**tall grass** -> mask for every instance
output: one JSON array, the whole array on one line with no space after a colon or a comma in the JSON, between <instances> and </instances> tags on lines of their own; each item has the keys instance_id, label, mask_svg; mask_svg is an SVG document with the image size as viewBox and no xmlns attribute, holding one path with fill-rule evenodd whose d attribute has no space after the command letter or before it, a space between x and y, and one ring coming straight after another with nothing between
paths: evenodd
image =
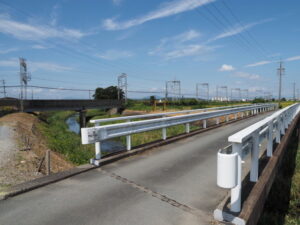
<instances>
[{"instance_id":1,"label":"tall grass","mask_svg":"<svg viewBox=\"0 0 300 225\"><path fill-rule=\"evenodd\" d=\"M87 163L89 159L93 157L94 153L94 149L92 145L82 145L80 136L68 130L65 120L75 112L68 111L64 111L62 112L51 112L41 115L45 122L40 123L38 127L45 137L48 147L52 150L58 152L62 154L71 162L77 165Z\"/></svg>"}]
</instances>

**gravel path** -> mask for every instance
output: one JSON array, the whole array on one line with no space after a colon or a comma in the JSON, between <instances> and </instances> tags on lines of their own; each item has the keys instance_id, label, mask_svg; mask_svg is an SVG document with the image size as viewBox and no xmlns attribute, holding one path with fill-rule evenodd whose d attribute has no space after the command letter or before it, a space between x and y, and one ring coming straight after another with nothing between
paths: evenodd
<instances>
[{"instance_id":1,"label":"gravel path","mask_svg":"<svg viewBox=\"0 0 300 225\"><path fill-rule=\"evenodd\" d=\"M2 125L0 127L0 168L3 168L8 162L14 158L14 155L17 150L17 144L14 139L15 134L13 128L8 126Z\"/></svg>"}]
</instances>

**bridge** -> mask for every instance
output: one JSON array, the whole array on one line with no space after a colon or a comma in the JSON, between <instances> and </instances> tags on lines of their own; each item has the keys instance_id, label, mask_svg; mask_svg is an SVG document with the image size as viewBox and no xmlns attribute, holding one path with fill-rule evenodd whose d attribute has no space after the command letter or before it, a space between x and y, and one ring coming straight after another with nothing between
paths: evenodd
<instances>
[{"instance_id":1,"label":"bridge","mask_svg":"<svg viewBox=\"0 0 300 225\"><path fill-rule=\"evenodd\" d=\"M13 107L18 110L26 112L30 112L53 111L63 111L65 110L78 111L79 115L80 127L86 127L86 109L101 109L105 110L113 108L121 108L125 101L112 99L106 100L93 100L71 99L50 99L28 100L24 100L22 101L18 99L0 99L0 107L8 106Z\"/></svg>"},{"instance_id":2,"label":"bridge","mask_svg":"<svg viewBox=\"0 0 300 225\"><path fill-rule=\"evenodd\" d=\"M70 110L74 110L76 111L88 109L104 109L117 108L122 107L123 101L117 100L97 100L65 99L41 99L37 100L23 100L23 112L45 111L49 111ZM11 106L21 110L21 101L18 99L0 99L0 107L5 106Z\"/></svg>"},{"instance_id":3,"label":"bridge","mask_svg":"<svg viewBox=\"0 0 300 225\"><path fill-rule=\"evenodd\" d=\"M267 107L246 108L252 113L238 114L244 118L235 118L231 121L224 121L222 125L218 120L200 132L185 133L185 137L170 141L172 137L162 140L159 145L147 151L141 151L137 154L132 154L128 157L111 156L98 159L100 167L95 167L91 170L5 200L0 202L0 223L13 225L42 224L50 225L59 224L91 224L126 225L141 224L145 225L190 224L209 224L214 221L213 212L217 207L227 196L228 190L217 186L217 155L220 149L225 149L228 145L228 137L233 135L242 130L267 119L274 113ZM116 125L97 126L93 128L86 128L85 132L93 129L95 135L91 136L82 142L97 143L106 137L96 134L105 130L112 135L117 133ZM125 122L132 129L136 129L139 125L148 123L149 119L145 121ZM215 111L208 113L198 113L197 118L205 116L206 120ZM177 122L179 117L184 124L193 120L186 120L190 115L180 117L176 116ZM140 149L134 149L119 153L125 155ZM161 118L170 124L174 119ZM244 167L243 172L243 177L250 171ZM290 113L285 115L284 119L292 118ZM251 164L251 159L245 159L245 164ZM158 119L150 119L155 122L158 127ZM166 122L158 128L167 126ZM95 160L100 153L96 151ZM283 125L289 124L291 119ZM128 135L124 131L122 135ZM222 115L218 111L218 116ZM114 130L114 134L109 129Z\"/></svg>"}]
</instances>

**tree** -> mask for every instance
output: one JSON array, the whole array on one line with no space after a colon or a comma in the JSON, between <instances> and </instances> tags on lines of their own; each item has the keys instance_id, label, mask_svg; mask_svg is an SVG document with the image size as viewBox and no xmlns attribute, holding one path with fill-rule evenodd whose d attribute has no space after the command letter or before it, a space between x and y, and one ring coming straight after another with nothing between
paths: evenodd
<instances>
[{"instance_id":1,"label":"tree","mask_svg":"<svg viewBox=\"0 0 300 225\"><path fill-rule=\"evenodd\" d=\"M150 96L150 104L153 105L154 105L154 103L156 99L156 97L154 96Z\"/></svg>"},{"instance_id":2,"label":"tree","mask_svg":"<svg viewBox=\"0 0 300 225\"><path fill-rule=\"evenodd\" d=\"M106 88L98 88L95 90L95 94L93 95L94 99L100 100L98 99L118 99L118 89L120 93L120 99L123 99L124 97L124 91L116 86L110 86Z\"/></svg>"}]
</instances>

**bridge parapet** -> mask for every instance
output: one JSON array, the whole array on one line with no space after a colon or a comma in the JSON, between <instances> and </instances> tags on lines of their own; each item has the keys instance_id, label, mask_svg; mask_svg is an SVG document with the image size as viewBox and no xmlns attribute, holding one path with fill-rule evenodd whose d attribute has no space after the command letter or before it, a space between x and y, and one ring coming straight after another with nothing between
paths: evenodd
<instances>
[{"instance_id":1,"label":"bridge parapet","mask_svg":"<svg viewBox=\"0 0 300 225\"><path fill-rule=\"evenodd\" d=\"M223 188L229 188L224 185L233 179L233 175L236 182L231 182L235 184L235 185L231 187L230 210L232 215L220 211L220 209L216 209L214 215L216 220L229 220L233 222L234 215L240 212L242 208L242 163L246 156L251 153L250 176L250 181L256 183L259 178L259 156L261 143L265 140L267 141L267 157L272 157L274 140L275 139L276 143L281 143L282 138L285 134L286 130L298 115L300 111L300 104L297 103L278 111L264 119L228 137L228 141L232 144L231 145L219 151L218 156L218 167L217 184ZM229 170L230 169L233 174L222 173L221 168L225 171L223 160L221 155L237 155L237 160L232 160L230 161L236 165L227 164ZM240 223L237 217L235 224L243 224L243 222ZM233 172L232 168L236 168Z\"/></svg>"}]
</instances>

